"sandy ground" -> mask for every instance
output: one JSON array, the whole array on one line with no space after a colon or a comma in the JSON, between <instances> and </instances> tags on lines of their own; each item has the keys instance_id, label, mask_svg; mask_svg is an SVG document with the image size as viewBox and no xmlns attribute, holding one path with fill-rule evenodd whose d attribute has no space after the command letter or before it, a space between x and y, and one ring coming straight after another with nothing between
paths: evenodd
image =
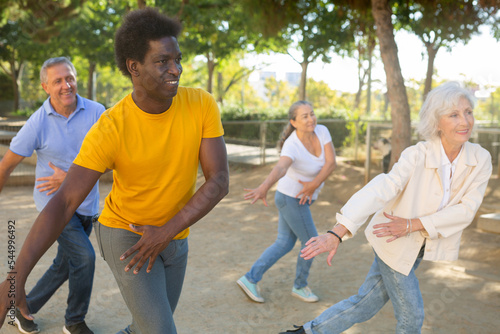
<instances>
[{"instance_id":1,"label":"sandy ground","mask_svg":"<svg viewBox=\"0 0 500 334\"><path fill-rule=\"evenodd\" d=\"M258 304L248 300L234 282L246 272L264 249L272 243L276 235L277 213L273 199L274 191L269 194L268 209L261 204L251 205L243 200L243 187L256 187L271 170L272 166L256 167L231 166L231 180L230 193L210 214L195 225L190 236L190 256L185 285L175 317L179 334L200 333L276 333L314 318L331 305L355 293L365 277L374 256L362 232L343 244L331 267L326 265L326 255L320 256L313 265L308 284L321 299L318 303L305 303L291 296L298 246L268 271L260 284L266 303ZM464 233L459 260L453 263L422 263L418 272L425 305L426 317L422 333L499 333L500 321L500 235L479 231L473 223ZM129 324L130 316L106 263L98 255L93 295L86 321L96 334L112 334ZM16 248L18 253L31 224L37 215L32 198L32 187L6 187L0 196L0 273L7 273L7 220L16 220ZM350 195L362 186L363 178L362 169L342 164L331 175L319 199L311 208L319 232L329 230L334 222L335 214ZM67 295L66 283L35 317L44 333L61 333ZM373 318L365 323L356 325L345 333L394 333L395 324L392 307L389 303ZM491 180L481 213L500 212L500 180L495 177ZM56 251L53 246L36 266L27 283L28 291L51 263ZM102 201L112 186L108 183L101 186ZM5 324L0 333L18 333L16 329ZM95 237L92 233L91 239L95 247Z\"/></svg>"}]
</instances>

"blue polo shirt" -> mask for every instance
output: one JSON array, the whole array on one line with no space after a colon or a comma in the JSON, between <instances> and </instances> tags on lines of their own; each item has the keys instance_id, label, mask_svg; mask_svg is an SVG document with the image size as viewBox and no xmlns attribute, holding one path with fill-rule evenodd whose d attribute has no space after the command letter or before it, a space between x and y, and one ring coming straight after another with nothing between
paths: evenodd
<instances>
[{"instance_id":1,"label":"blue polo shirt","mask_svg":"<svg viewBox=\"0 0 500 334\"><path fill-rule=\"evenodd\" d=\"M49 162L67 172L73 161L79 152L83 140L89 130L105 110L104 106L96 102L77 96L77 103L76 110L67 118L55 112L50 102L50 96L42 105L27 121L12 140L10 146L12 152L25 157L30 157L35 150L37 154L36 178L50 176L55 172L49 167ZM77 210L78 214L90 216L99 213L99 199L98 182ZM34 190L34 200L38 211L42 210L55 193L47 196L47 191L41 192L35 186L44 182L36 181Z\"/></svg>"}]
</instances>

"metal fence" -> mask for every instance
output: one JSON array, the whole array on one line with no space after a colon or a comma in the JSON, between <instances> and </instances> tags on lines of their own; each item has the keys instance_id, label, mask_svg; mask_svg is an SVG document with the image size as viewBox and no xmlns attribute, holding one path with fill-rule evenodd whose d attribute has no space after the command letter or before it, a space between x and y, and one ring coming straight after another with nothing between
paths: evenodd
<instances>
[{"instance_id":1,"label":"metal fence","mask_svg":"<svg viewBox=\"0 0 500 334\"><path fill-rule=\"evenodd\" d=\"M370 181L372 174L384 172L381 165L382 155L374 149L374 143L380 138L390 138L392 134L392 124L387 122L356 120L352 121L336 119L319 119L318 123L327 126L332 136L337 155L341 160L347 160L351 163L365 168L365 182ZM225 139L227 144L240 148L236 154L241 162L249 161L249 157L254 156L252 162L261 165L277 161L279 153L276 149L277 143L284 128L287 124L288 120L267 120L265 121L224 121ZM497 172L500 178L500 129L479 124L475 130L471 141L479 144L491 153L494 165L497 166ZM9 146L11 140L24 124L25 120L0 120L0 157L4 155ZM36 153L32 158L26 159L15 170L9 180L10 184L22 184L34 182L34 167L36 163ZM411 137L413 144L420 140L413 125Z\"/></svg>"},{"instance_id":2,"label":"metal fence","mask_svg":"<svg viewBox=\"0 0 500 334\"><path fill-rule=\"evenodd\" d=\"M25 158L22 163L17 166L7 181L5 185L18 185L33 184L35 180L35 176L36 154L33 154L33 156L29 158ZM25 123L26 119L9 120L0 118L0 158L2 158L9 147L11 140Z\"/></svg>"},{"instance_id":3,"label":"metal fence","mask_svg":"<svg viewBox=\"0 0 500 334\"><path fill-rule=\"evenodd\" d=\"M497 166L497 174L500 178L500 148L499 150L500 142L500 128L496 128L479 124L474 130L470 141L479 144L484 148L489 151L492 157L492 162L494 166ZM381 137L380 134L386 138L390 138L392 131L392 124L388 123L376 124L368 122L366 132L366 157L370 157L365 162L365 183L371 179L371 171L373 168L373 162L371 158L372 155L373 143ZM412 131L411 140L412 144L416 144L417 142L422 140L416 132L416 124L412 124Z\"/></svg>"},{"instance_id":4,"label":"metal fence","mask_svg":"<svg viewBox=\"0 0 500 334\"><path fill-rule=\"evenodd\" d=\"M224 121L223 123L225 134L224 136L226 143L247 146L259 147L260 153L260 164L267 164L266 158L269 157L268 150L277 153L275 149L280 138L283 130L288 123L288 120L267 120L265 121ZM322 119L318 123L325 125L329 130L332 135L332 139L336 150L340 150L344 146L344 142L351 132L349 126L354 125L357 130L360 122L353 122L337 119ZM355 142L359 141L356 134ZM358 134L359 130L354 132Z\"/></svg>"},{"instance_id":5,"label":"metal fence","mask_svg":"<svg viewBox=\"0 0 500 334\"><path fill-rule=\"evenodd\" d=\"M380 152L374 151L374 143L381 138L390 139L392 134L392 123L380 121L368 121L358 120L350 121L335 119L319 119L318 123L323 124L329 128L337 154L341 158L350 161L355 164L364 165L365 171L365 183L370 180L374 172L378 173L383 172L381 164L382 157ZM268 121L227 121L223 122L226 143L255 147L259 149L261 166L269 161L268 151L275 148L281 132L289 121L283 120L272 120ZM479 144L490 152L494 166L497 166L497 172L500 178L500 168L499 164L500 156L500 129L479 124L474 131L470 141ZM415 131L416 124L413 124L411 138L412 145L422 140Z\"/></svg>"}]
</instances>

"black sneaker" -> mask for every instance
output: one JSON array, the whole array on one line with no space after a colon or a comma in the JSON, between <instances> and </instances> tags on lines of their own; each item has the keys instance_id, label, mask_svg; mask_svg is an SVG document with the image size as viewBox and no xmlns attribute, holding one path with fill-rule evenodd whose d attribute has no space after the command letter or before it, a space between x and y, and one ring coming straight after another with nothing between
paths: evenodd
<instances>
[{"instance_id":1,"label":"black sneaker","mask_svg":"<svg viewBox=\"0 0 500 334\"><path fill-rule=\"evenodd\" d=\"M94 334L94 332L88 328L85 322L81 322L70 326L66 325L63 328L63 333L68 334Z\"/></svg>"},{"instance_id":2,"label":"black sneaker","mask_svg":"<svg viewBox=\"0 0 500 334\"><path fill-rule=\"evenodd\" d=\"M15 322L16 327L17 327L20 332L26 334L39 333L40 331L37 324L32 320L31 320L24 318L19 309L16 309Z\"/></svg>"},{"instance_id":3,"label":"black sneaker","mask_svg":"<svg viewBox=\"0 0 500 334\"><path fill-rule=\"evenodd\" d=\"M288 330L285 332L281 332L280 334L292 333L301 334L305 334L305 330L304 330L303 326L298 326L294 325L294 328L296 328L292 330Z\"/></svg>"}]
</instances>

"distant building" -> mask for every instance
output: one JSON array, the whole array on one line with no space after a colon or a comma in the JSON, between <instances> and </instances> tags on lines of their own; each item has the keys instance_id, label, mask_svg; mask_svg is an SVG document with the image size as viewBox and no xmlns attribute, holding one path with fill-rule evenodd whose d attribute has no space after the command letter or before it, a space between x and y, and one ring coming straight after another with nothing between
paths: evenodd
<instances>
[{"instance_id":1,"label":"distant building","mask_svg":"<svg viewBox=\"0 0 500 334\"><path fill-rule=\"evenodd\" d=\"M269 100L265 86L264 86L266 79L271 78L281 81L278 77L277 72L271 71L259 71L259 80L251 82L252 86L256 90L259 97L265 101ZM289 86L294 87L298 87L300 83L300 79L301 73L299 72L287 72L280 78L287 82Z\"/></svg>"},{"instance_id":2,"label":"distant building","mask_svg":"<svg viewBox=\"0 0 500 334\"><path fill-rule=\"evenodd\" d=\"M252 86L255 90L260 98L267 102L269 102L269 98L267 97L266 90L264 83L265 83L266 79L271 78L275 78L276 80L276 72L266 71L259 71L259 77L258 81L256 81L250 82Z\"/></svg>"},{"instance_id":3,"label":"distant building","mask_svg":"<svg viewBox=\"0 0 500 334\"><path fill-rule=\"evenodd\" d=\"M275 78L277 77L276 72L264 71L260 71L259 81L262 83L268 78Z\"/></svg>"},{"instance_id":4,"label":"distant building","mask_svg":"<svg viewBox=\"0 0 500 334\"><path fill-rule=\"evenodd\" d=\"M298 87L300 83L301 75L301 73L299 72L286 72L285 75L285 79L291 87Z\"/></svg>"}]
</instances>

